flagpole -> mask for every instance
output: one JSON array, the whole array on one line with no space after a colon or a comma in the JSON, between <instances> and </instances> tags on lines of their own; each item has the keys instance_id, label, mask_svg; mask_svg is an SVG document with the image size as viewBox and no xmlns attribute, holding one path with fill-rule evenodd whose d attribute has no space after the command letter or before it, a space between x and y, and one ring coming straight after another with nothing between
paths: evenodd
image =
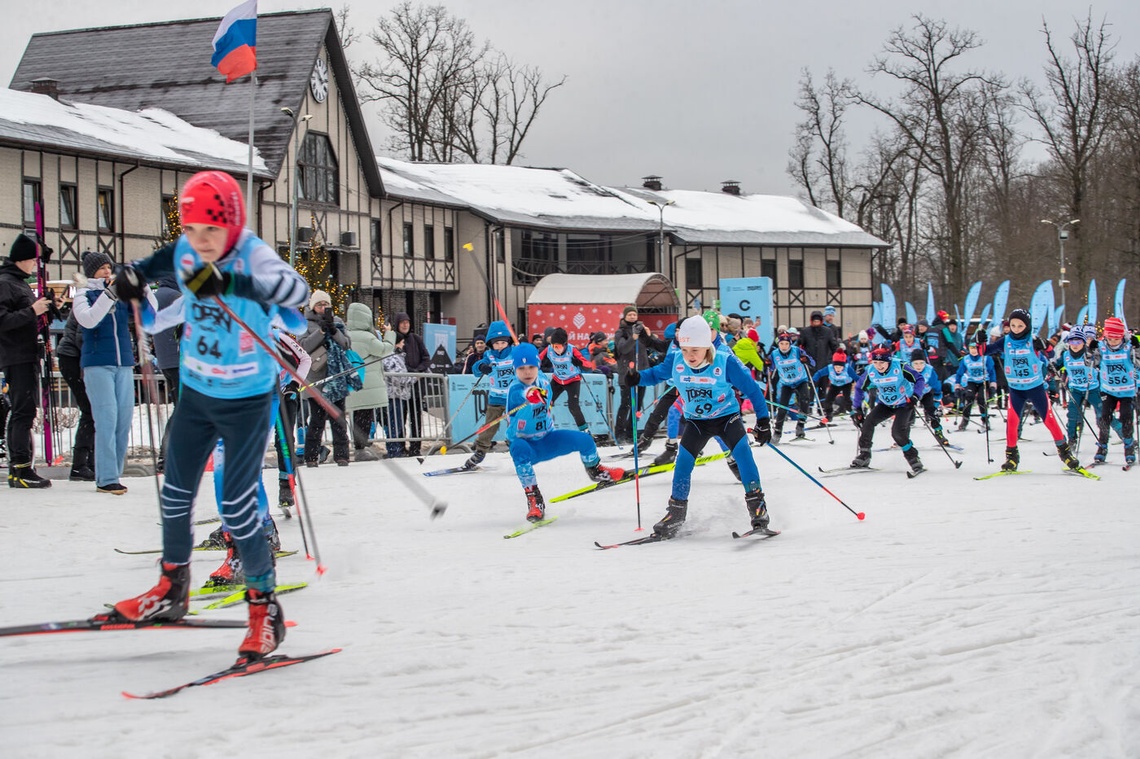
<instances>
[{"instance_id":1,"label":"flagpole","mask_svg":"<svg viewBox=\"0 0 1140 759\"><path fill-rule=\"evenodd\" d=\"M254 144L255 124L254 113L256 86L256 69L251 73L249 122L248 131L248 163L246 197L246 203L247 209L251 209L254 203L253 190L254 162ZM260 228L260 214L257 227ZM247 210L247 219L251 215Z\"/></svg>"}]
</instances>

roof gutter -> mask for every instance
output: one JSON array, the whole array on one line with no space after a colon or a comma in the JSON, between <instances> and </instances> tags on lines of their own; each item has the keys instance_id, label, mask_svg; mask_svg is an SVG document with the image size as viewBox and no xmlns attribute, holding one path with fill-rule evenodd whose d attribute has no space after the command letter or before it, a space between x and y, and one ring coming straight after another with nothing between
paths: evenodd
<instances>
[{"instance_id":1,"label":"roof gutter","mask_svg":"<svg viewBox=\"0 0 1140 759\"><path fill-rule=\"evenodd\" d=\"M126 250L125 249L125 188L124 180L127 175L133 172L141 167L141 162L136 161L135 165L123 172L118 177L118 212L119 220L117 236L121 247L122 259L125 263Z\"/></svg>"}]
</instances>

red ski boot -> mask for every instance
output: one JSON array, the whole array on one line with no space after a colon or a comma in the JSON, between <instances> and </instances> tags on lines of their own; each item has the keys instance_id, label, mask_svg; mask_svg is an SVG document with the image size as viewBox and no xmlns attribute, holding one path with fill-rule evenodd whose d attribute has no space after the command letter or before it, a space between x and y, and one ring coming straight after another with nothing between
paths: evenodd
<instances>
[{"instance_id":1,"label":"red ski boot","mask_svg":"<svg viewBox=\"0 0 1140 759\"><path fill-rule=\"evenodd\" d=\"M545 503L542 495L536 484L525 489L528 505L528 511L525 519L531 522L537 522L543 520L545 515Z\"/></svg>"},{"instance_id":2,"label":"red ski boot","mask_svg":"<svg viewBox=\"0 0 1140 759\"><path fill-rule=\"evenodd\" d=\"M249 610L249 626L247 634L239 648L239 656L252 660L263 658L274 651L284 639L286 630L283 613L273 591L260 591L253 589L247 589L246 594Z\"/></svg>"},{"instance_id":3,"label":"red ski boot","mask_svg":"<svg viewBox=\"0 0 1140 759\"><path fill-rule=\"evenodd\" d=\"M220 567L213 572L205 583L205 587L216 587L242 585L246 579L242 570L241 561L230 533L223 532L223 538L226 548L226 556Z\"/></svg>"},{"instance_id":4,"label":"red ski boot","mask_svg":"<svg viewBox=\"0 0 1140 759\"><path fill-rule=\"evenodd\" d=\"M190 566L163 563L161 579L153 588L141 595L115 604L114 611L126 619L133 621L175 621L180 619L187 613L189 598Z\"/></svg>"}]
</instances>

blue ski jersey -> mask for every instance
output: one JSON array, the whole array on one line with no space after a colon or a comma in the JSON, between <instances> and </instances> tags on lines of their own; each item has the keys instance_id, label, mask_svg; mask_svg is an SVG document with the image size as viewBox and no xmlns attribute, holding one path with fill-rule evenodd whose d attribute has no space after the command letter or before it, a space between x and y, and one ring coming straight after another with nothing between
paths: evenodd
<instances>
[{"instance_id":1,"label":"blue ski jersey","mask_svg":"<svg viewBox=\"0 0 1140 759\"><path fill-rule=\"evenodd\" d=\"M184 385L210 397L230 399L251 397L271 392L276 388L277 366L276 360L257 345L252 335L239 326L211 299L197 299L178 278L183 295L185 320L180 345L181 380ZM272 322L284 307L299 308L308 301L309 289L304 279L267 244L248 230L243 230L234 247L216 265L221 271L238 275L232 294L221 296L222 301L259 337L269 343L272 339ZM187 273L200 268L202 261L183 235L173 248L164 249L134 265L151 280L168 273Z\"/></svg>"},{"instance_id":2,"label":"blue ski jersey","mask_svg":"<svg viewBox=\"0 0 1140 759\"><path fill-rule=\"evenodd\" d=\"M801 357L806 356L799 347L793 345L787 353L780 352L779 348L772 349L770 356L781 383L788 386L797 386L809 378L808 370L801 361Z\"/></svg>"},{"instance_id":3,"label":"blue ski jersey","mask_svg":"<svg viewBox=\"0 0 1140 759\"><path fill-rule=\"evenodd\" d=\"M835 363L830 364L826 367L822 368L815 373L812 378L814 382L818 383L826 378L831 386L838 387L842 387L854 381L855 377L851 362L844 363L837 371Z\"/></svg>"},{"instance_id":4,"label":"blue ski jersey","mask_svg":"<svg viewBox=\"0 0 1140 759\"><path fill-rule=\"evenodd\" d=\"M516 378L508 387L506 398L507 408L511 410L506 431L507 440L542 438L555 428L550 406L550 382L540 371L533 385L526 385ZM532 387L537 387L544 394L544 402L537 404L528 402L525 396L526 391Z\"/></svg>"},{"instance_id":5,"label":"blue ski jersey","mask_svg":"<svg viewBox=\"0 0 1140 759\"><path fill-rule=\"evenodd\" d=\"M509 345L500 351L496 351L489 348L485 351L483 357L473 365L474 371L481 373L479 367L489 365L492 370L488 376L490 383L488 398L488 404L495 406L506 406L508 389L515 380L515 372L511 355L513 346Z\"/></svg>"},{"instance_id":6,"label":"blue ski jersey","mask_svg":"<svg viewBox=\"0 0 1140 759\"><path fill-rule=\"evenodd\" d=\"M941 384L931 363L927 362L920 373L913 365L908 363L907 368L917 376L921 376L925 389L921 395L925 395L928 392L933 393L933 399L940 402L942 398L942 391Z\"/></svg>"},{"instance_id":7,"label":"blue ski jersey","mask_svg":"<svg viewBox=\"0 0 1140 759\"><path fill-rule=\"evenodd\" d=\"M989 354L1002 353L1004 369L1008 386L1012 389L1022 391L1032 389L1044 384L1043 359L1037 352L1032 334L1019 340L1010 334L1006 334L985 345L985 352Z\"/></svg>"},{"instance_id":8,"label":"blue ski jersey","mask_svg":"<svg viewBox=\"0 0 1140 759\"><path fill-rule=\"evenodd\" d=\"M864 390L871 384L877 391L877 402L893 408L904 406L910 397L921 397L925 392L925 383L920 375L916 375L909 369L905 369L899 361L893 359L885 372L877 371L873 364L869 366L861 381L857 385L853 401L856 408L861 405Z\"/></svg>"},{"instance_id":9,"label":"blue ski jersey","mask_svg":"<svg viewBox=\"0 0 1140 759\"><path fill-rule=\"evenodd\" d=\"M1065 370L1068 380L1068 386L1070 390L1083 391L1095 390L1099 388L1099 376L1093 365L1091 352L1086 348L1078 357L1069 350L1064 350L1061 356L1053 361L1054 365Z\"/></svg>"},{"instance_id":10,"label":"blue ski jersey","mask_svg":"<svg viewBox=\"0 0 1140 759\"><path fill-rule=\"evenodd\" d=\"M1099 344L1100 354L1100 363L1099 378L1101 391L1115 397L1135 397L1137 389L1136 372L1131 346L1128 341L1123 341L1117 348L1113 348L1106 342L1102 340Z\"/></svg>"},{"instance_id":11,"label":"blue ski jersey","mask_svg":"<svg viewBox=\"0 0 1140 759\"><path fill-rule=\"evenodd\" d=\"M716 349L713 361L700 369L690 369L679 350L669 352L665 361L641 371L639 385L651 386L670 378L677 389L684 409L684 417L691 419L714 419L741 412L735 391L739 389L752 403L758 418L767 418L769 414L762 390L749 371L739 359L729 352Z\"/></svg>"},{"instance_id":12,"label":"blue ski jersey","mask_svg":"<svg viewBox=\"0 0 1140 759\"><path fill-rule=\"evenodd\" d=\"M956 374L956 378L960 384L968 383L977 384L996 381L996 374L993 360L991 356L984 355L974 356L968 354L961 358Z\"/></svg>"},{"instance_id":13,"label":"blue ski jersey","mask_svg":"<svg viewBox=\"0 0 1140 759\"><path fill-rule=\"evenodd\" d=\"M548 346L543 352L544 356L550 363L555 377L563 384L574 380L581 376L580 368L573 362L577 350L572 344L567 344L560 355ZM585 360L579 352L577 356L580 362Z\"/></svg>"}]
</instances>

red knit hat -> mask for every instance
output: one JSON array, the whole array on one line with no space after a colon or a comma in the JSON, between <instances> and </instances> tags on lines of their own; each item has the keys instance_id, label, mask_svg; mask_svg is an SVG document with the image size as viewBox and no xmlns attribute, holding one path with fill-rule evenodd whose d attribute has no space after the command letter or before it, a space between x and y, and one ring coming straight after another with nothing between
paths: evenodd
<instances>
[{"instance_id":1,"label":"red knit hat","mask_svg":"<svg viewBox=\"0 0 1140 759\"><path fill-rule=\"evenodd\" d=\"M847 355L842 351L838 351L833 354L832 363L847 363Z\"/></svg>"},{"instance_id":2,"label":"red knit hat","mask_svg":"<svg viewBox=\"0 0 1140 759\"><path fill-rule=\"evenodd\" d=\"M220 171L205 171L193 175L182 188L180 199L180 214L182 224L203 224L226 228L228 232L226 244L227 253L238 240L246 220L245 208L239 184L231 175Z\"/></svg>"},{"instance_id":3,"label":"red knit hat","mask_svg":"<svg viewBox=\"0 0 1140 759\"><path fill-rule=\"evenodd\" d=\"M1117 317L1109 317L1105 319L1103 330L1103 334L1105 338L1118 339L1124 339L1126 331L1124 321Z\"/></svg>"}]
</instances>

